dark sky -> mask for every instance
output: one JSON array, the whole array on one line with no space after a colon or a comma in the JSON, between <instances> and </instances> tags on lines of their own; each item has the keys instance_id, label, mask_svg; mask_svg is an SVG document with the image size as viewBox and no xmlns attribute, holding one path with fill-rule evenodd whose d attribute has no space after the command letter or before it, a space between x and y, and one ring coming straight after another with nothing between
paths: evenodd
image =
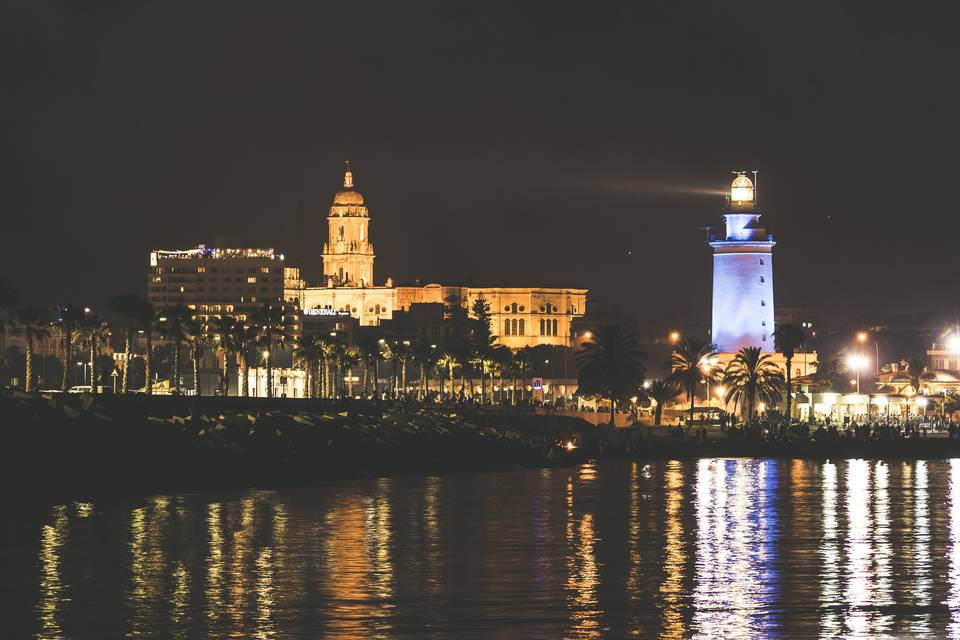
<instances>
[{"instance_id":1,"label":"dark sky","mask_svg":"<svg viewBox=\"0 0 960 640\"><path fill-rule=\"evenodd\" d=\"M958 74L960 55L954 17L913 4L782 2L681 2L579 3L569 8L552 2L316 2L142 3L126 2L7 2L0 16L3 80L3 248L0 272L39 302L102 300L114 292L143 291L148 249L190 247L219 235L245 235L249 244L275 246L294 256L298 250L297 200L306 202L308 273L316 277L327 209L348 155L371 210L377 280L473 281L477 284L581 286L638 318L641 327L654 332L687 318L708 320L711 257L699 227L718 222L731 169L759 169L761 202L779 242L774 263L777 304L812 304L827 312L898 308L954 311L957 305Z\"/></svg>"}]
</instances>

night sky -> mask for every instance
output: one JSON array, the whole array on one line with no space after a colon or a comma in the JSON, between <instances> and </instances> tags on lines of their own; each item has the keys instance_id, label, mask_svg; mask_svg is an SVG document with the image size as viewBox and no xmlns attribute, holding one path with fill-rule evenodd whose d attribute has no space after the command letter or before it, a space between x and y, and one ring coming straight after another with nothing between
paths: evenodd
<instances>
[{"instance_id":1,"label":"night sky","mask_svg":"<svg viewBox=\"0 0 960 640\"><path fill-rule=\"evenodd\" d=\"M0 63L3 73L3 224L0 272L36 302L102 301L116 292L144 292L148 250L194 246L218 235L244 235L250 245L275 246L296 259L300 249L296 202L305 201L307 277L318 277L327 210L348 156L371 213L377 280L523 285L581 286L626 313L651 334L688 320L709 323L710 255L700 227L718 223L732 169L759 169L759 198L777 239L775 274L777 305L813 305L828 315L887 309L957 311L958 72L960 59L954 16L938 15L918 5L760 2L577 3L449 2L292 2L272 3L8 2L0 14Z\"/></svg>"}]
</instances>

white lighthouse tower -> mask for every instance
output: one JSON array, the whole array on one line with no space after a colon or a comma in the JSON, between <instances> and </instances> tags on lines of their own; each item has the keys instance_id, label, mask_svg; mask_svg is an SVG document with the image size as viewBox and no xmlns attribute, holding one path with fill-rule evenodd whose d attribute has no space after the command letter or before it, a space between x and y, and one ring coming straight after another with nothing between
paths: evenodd
<instances>
[{"instance_id":1,"label":"white lighthouse tower","mask_svg":"<svg viewBox=\"0 0 960 640\"><path fill-rule=\"evenodd\" d=\"M713 277L712 340L720 353L733 353L744 347L758 347L764 352L774 352L774 309L772 252L775 242L760 220L761 216L757 203L755 183L743 172L735 172L736 176L731 185L728 207L723 217L724 227L711 232L709 243L713 250Z\"/></svg>"}]
</instances>

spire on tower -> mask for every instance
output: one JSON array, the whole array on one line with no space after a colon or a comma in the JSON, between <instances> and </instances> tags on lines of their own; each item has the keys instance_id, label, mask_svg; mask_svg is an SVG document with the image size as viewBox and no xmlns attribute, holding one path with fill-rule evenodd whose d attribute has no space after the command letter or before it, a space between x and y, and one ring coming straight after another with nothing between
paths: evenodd
<instances>
[{"instance_id":1,"label":"spire on tower","mask_svg":"<svg viewBox=\"0 0 960 640\"><path fill-rule=\"evenodd\" d=\"M343 184L344 188L353 188L353 181L352 172L350 168L350 164L349 160L345 160L345 171L344 180Z\"/></svg>"}]
</instances>

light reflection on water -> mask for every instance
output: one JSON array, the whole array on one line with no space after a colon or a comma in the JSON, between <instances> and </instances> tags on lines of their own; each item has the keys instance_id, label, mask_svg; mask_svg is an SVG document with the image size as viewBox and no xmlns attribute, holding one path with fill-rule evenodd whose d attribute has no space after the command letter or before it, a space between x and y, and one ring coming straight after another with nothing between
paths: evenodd
<instances>
[{"instance_id":1,"label":"light reflection on water","mask_svg":"<svg viewBox=\"0 0 960 640\"><path fill-rule=\"evenodd\" d=\"M0 558L15 585L33 602L10 621L11 637L287 638L502 637L585 638L643 636L683 638L942 636L960 637L960 460L883 462L859 460L822 462L743 459L707 459L644 464L609 462L572 468L362 480L327 488L153 497L132 503L82 502L55 505L42 515L15 513ZM18 561L27 548L34 562Z\"/></svg>"}]
</instances>

